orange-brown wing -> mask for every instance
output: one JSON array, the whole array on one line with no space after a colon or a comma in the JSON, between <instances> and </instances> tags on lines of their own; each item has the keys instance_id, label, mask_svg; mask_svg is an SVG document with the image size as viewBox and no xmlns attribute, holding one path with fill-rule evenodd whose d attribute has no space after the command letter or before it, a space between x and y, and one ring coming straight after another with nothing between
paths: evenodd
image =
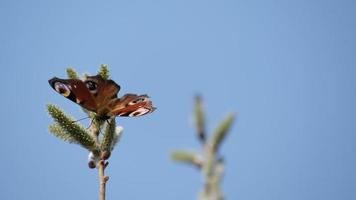
<instances>
[{"instance_id":1,"label":"orange-brown wing","mask_svg":"<svg viewBox=\"0 0 356 200\"><path fill-rule=\"evenodd\" d=\"M78 104L84 108L88 110L96 112L97 108L97 105L93 96L88 89L83 81L78 79L60 79L56 77L53 78L48 81L50 85L54 90L68 99Z\"/></svg>"},{"instance_id":2,"label":"orange-brown wing","mask_svg":"<svg viewBox=\"0 0 356 200\"><path fill-rule=\"evenodd\" d=\"M108 106L109 102L113 99L117 98L117 94L121 87L112 80L106 80L102 79L100 75L95 75L97 76L87 76L84 82L92 95L97 105L98 109L104 108L104 107Z\"/></svg>"},{"instance_id":3,"label":"orange-brown wing","mask_svg":"<svg viewBox=\"0 0 356 200\"><path fill-rule=\"evenodd\" d=\"M152 112L157 108L153 107L152 103L147 95L126 94L124 96L119 99L114 99L110 104L110 112L107 114L110 116L130 116L128 117L141 116Z\"/></svg>"}]
</instances>

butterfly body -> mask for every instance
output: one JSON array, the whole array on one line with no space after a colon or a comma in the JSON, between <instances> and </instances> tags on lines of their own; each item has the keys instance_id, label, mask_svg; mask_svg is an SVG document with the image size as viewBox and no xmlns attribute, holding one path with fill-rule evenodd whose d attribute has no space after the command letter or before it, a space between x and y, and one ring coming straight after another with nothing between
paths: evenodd
<instances>
[{"instance_id":1,"label":"butterfly body","mask_svg":"<svg viewBox=\"0 0 356 200\"><path fill-rule=\"evenodd\" d=\"M117 95L120 89L120 86L112 80L105 80L99 75L94 76L88 76L85 80L75 79L60 79L56 77L49 80L49 83L55 91L84 108L88 110L96 113L99 118L106 119L117 116L141 116L153 112L155 108L147 95L126 94L122 97L118 99Z\"/></svg>"}]
</instances>

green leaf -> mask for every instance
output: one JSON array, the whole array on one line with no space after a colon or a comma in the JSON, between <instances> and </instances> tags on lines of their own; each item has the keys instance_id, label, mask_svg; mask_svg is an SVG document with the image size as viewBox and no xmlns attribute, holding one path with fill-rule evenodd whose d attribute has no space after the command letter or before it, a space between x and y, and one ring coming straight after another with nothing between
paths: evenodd
<instances>
[{"instance_id":1,"label":"green leaf","mask_svg":"<svg viewBox=\"0 0 356 200\"><path fill-rule=\"evenodd\" d=\"M63 131L67 132L70 136L72 138L79 144L85 148L91 151L93 151L97 149L97 147L95 141L84 128L76 123L74 123L75 120L69 116L68 116L60 109L54 105L52 104L48 104L47 107L48 112L50 115L60 127Z\"/></svg>"},{"instance_id":2,"label":"green leaf","mask_svg":"<svg viewBox=\"0 0 356 200\"><path fill-rule=\"evenodd\" d=\"M212 149L214 152L218 151L219 148L223 140L226 136L233 122L235 117L234 114L228 114L225 118L219 125L215 130L212 136L211 143Z\"/></svg>"}]
</instances>

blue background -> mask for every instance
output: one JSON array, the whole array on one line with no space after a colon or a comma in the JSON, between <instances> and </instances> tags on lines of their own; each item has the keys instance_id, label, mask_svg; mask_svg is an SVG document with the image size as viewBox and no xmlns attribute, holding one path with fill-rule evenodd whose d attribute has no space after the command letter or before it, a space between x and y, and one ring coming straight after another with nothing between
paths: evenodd
<instances>
[{"instance_id":1,"label":"blue background","mask_svg":"<svg viewBox=\"0 0 356 200\"><path fill-rule=\"evenodd\" d=\"M168 154L175 149L199 149L191 119L193 96L197 93L203 94L210 131L229 112L237 112L237 120L221 150L226 159L226 174L222 187L227 199L249 200L356 199L356 119L356 69L356 40L355 1L316 1L200 1L196 0L164 1L141 1L137 0L113 1L0 1L0 32L1 100L2 110L0 118L2 137L0 141L1 162L0 199L49 199L53 200L70 199L97 199L97 171L87 168L87 152L79 146L62 142L48 133L47 127L52 121L45 112L45 104L54 102L76 118L85 117L78 106L57 94L49 87L47 80L54 76L65 77L65 68L71 66L81 73L95 74L100 64L109 64L112 78L122 86L121 94L132 92L149 94L158 108L156 112L148 116L128 119L117 118L117 122L125 128L123 138L113 153L107 173L110 177L107 187L107 199L195 199L202 185L202 177L195 169L172 162Z\"/></svg>"}]
</instances>

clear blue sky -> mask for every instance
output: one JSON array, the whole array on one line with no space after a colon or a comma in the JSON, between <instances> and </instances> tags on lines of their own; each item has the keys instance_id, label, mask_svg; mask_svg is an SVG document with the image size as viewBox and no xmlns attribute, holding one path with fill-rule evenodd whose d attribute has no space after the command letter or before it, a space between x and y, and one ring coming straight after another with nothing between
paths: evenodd
<instances>
[{"instance_id":1,"label":"clear blue sky","mask_svg":"<svg viewBox=\"0 0 356 200\"><path fill-rule=\"evenodd\" d=\"M110 159L107 199L162 199L176 200L195 199L202 184L202 177L195 169L169 161L169 152L178 148L198 148L190 118L194 93L200 93L204 96L210 130L230 111L236 111L238 120L221 150L226 159L226 174L223 184L223 190L228 200L313 200L356 199L356 116L356 30L355 1L316 1L198 1L194 0L184 1L83 1L0 1L0 53L2 97L1 134L0 146L1 160L0 199L13 200L24 199L28 200L97 199L97 171L87 168L87 152L78 146L62 142L48 133L47 128L51 121L45 111L45 105L50 102L58 105L77 118L84 116L79 107L57 94L49 87L47 80L54 76L65 77L65 68L72 65L78 72L95 74L99 65L103 63L109 64L112 78L122 86L122 94L127 92L148 93L159 110L147 117L116 120L125 128L123 138Z\"/></svg>"}]
</instances>

